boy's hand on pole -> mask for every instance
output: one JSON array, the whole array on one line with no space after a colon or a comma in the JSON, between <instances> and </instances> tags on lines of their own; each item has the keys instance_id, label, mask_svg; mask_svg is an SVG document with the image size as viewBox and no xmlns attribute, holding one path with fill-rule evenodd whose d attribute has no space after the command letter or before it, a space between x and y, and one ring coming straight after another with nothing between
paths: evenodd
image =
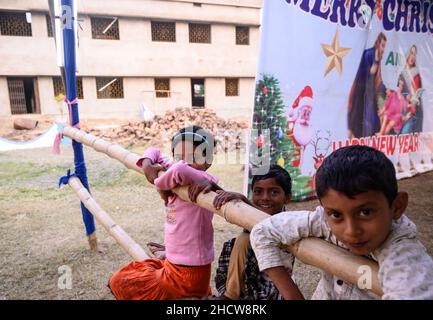
<instances>
[{"instance_id":1,"label":"boy's hand on pole","mask_svg":"<svg viewBox=\"0 0 433 320\"><path fill-rule=\"evenodd\" d=\"M167 206L169 197L174 195L171 190L163 190L157 189L157 190L160 195L161 199L163 199L165 206Z\"/></svg>"},{"instance_id":2,"label":"boy's hand on pole","mask_svg":"<svg viewBox=\"0 0 433 320\"><path fill-rule=\"evenodd\" d=\"M188 192L189 198L192 202L196 202L197 200L198 195L202 192L204 193L208 193L214 189L214 185L212 182L208 181L202 181L200 182L195 182L190 185L189 184Z\"/></svg>"},{"instance_id":3,"label":"boy's hand on pole","mask_svg":"<svg viewBox=\"0 0 433 320\"><path fill-rule=\"evenodd\" d=\"M218 190L216 191L217 195L214 199L213 203L214 207L218 210L226 203L232 200L237 200L244 201L245 196L242 194L235 192L229 192L222 190Z\"/></svg>"},{"instance_id":4,"label":"boy's hand on pole","mask_svg":"<svg viewBox=\"0 0 433 320\"><path fill-rule=\"evenodd\" d=\"M144 159L143 162L142 166L143 172L147 180L152 184L154 184L154 180L158 177L158 173L161 171L165 171L166 169L160 165L158 164L153 164L150 159Z\"/></svg>"}]
</instances>

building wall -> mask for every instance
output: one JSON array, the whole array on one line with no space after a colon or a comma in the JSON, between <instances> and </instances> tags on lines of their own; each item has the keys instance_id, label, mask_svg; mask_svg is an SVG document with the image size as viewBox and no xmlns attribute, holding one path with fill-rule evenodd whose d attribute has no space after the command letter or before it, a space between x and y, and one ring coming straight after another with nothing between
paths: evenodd
<instances>
[{"instance_id":1,"label":"building wall","mask_svg":"<svg viewBox=\"0 0 433 320\"><path fill-rule=\"evenodd\" d=\"M176 23L176 42L152 42L151 37L151 24L150 20L130 18L119 19L120 40L112 40L92 39L90 17L83 17L83 27L84 31L80 32L78 56L78 74L84 76L125 76L140 77L159 76L182 77L254 77L257 63L259 28L250 28L250 45L235 45L235 25L227 25L215 24L211 26L211 43L189 43L188 23L180 22ZM31 75L59 75L59 71L56 61L56 54L54 38L48 38L46 23L44 14L32 13L32 37L8 36L1 36L0 47L0 56L5 63L0 64L0 75L26 76Z\"/></svg>"},{"instance_id":2,"label":"building wall","mask_svg":"<svg viewBox=\"0 0 433 320\"><path fill-rule=\"evenodd\" d=\"M41 103L41 114L55 116L63 115L67 115L67 106L63 101L59 101L55 100L54 95L53 81L51 77L42 76L37 78L39 90L39 94Z\"/></svg>"},{"instance_id":3,"label":"building wall","mask_svg":"<svg viewBox=\"0 0 433 320\"><path fill-rule=\"evenodd\" d=\"M240 24L255 25L259 24L259 9L262 4L262 0L165 0L87 0L85 1L79 1L78 9L79 13L96 15L136 17L144 17L183 21L206 21L227 23L231 24L235 21ZM2 0L0 3L0 9L13 10L40 11L48 11L48 1L44 0ZM193 4L201 4L201 6L197 6Z\"/></svg>"},{"instance_id":4,"label":"building wall","mask_svg":"<svg viewBox=\"0 0 433 320\"><path fill-rule=\"evenodd\" d=\"M205 80L205 90L206 88L205 98L206 107L216 110L218 114L225 118L243 118L247 120L250 120L253 108L254 98L255 82L255 78L243 78L239 79L239 96L225 96L225 78L209 78Z\"/></svg>"},{"instance_id":5,"label":"building wall","mask_svg":"<svg viewBox=\"0 0 433 320\"><path fill-rule=\"evenodd\" d=\"M80 118L141 118L140 104L144 103L154 114L161 114L178 107L191 107L191 95L190 78L174 78L170 79L171 98L156 98L154 91L154 79L133 77L123 78L124 99L97 99L96 82L95 77L83 77L83 85L84 99L79 99ZM218 115L224 118L241 118L249 120L253 102L252 97L254 93L254 78L239 78L239 96L225 96L225 78L205 78L205 108L211 108L216 111ZM54 91L52 77L41 76L37 78L41 105L41 114L52 116L57 120L62 121L67 119L67 105L62 101L57 101L54 97ZM0 116L9 116L11 113L7 83L6 77L0 77Z\"/></svg>"},{"instance_id":6,"label":"building wall","mask_svg":"<svg viewBox=\"0 0 433 320\"><path fill-rule=\"evenodd\" d=\"M194 1L194 3L202 3L201 7L194 6L192 1L184 0L149 1L145 0L91 0L80 3L79 15L83 29L79 31L78 69L77 75L83 77L84 100L80 100L80 116L93 118L136 117L140 115L140 103L145 103L156 115L177 107L191 107L191 95L190 78L205 78L206 107L212 108L222 117L249 117L254 91L254 79L258 60L259 38L259 11L261 0L217 0ZM45 14L48 10L47 0L17 1L3 0L0 4L0 10L19 10L32 12L32 37L0 36L0 61L7 61L0 66L0 108L0 115L10 115L10 108L7 89L6 76L37 76L42 114L59 115L66 113L66 105L54 99L52 77L60 75L56 60L56 54L54 38L48 38ZM90 16L119 16L119 40L92 39L91 25ZM96 76L123 77L124 99L96 99ZM151 38L151 20L176 21L176 42L153 42ZM211 24L211 44L190 43L188 24L192 21L205 21ZM154 77L170 77L170 89L172 93L170 98L155 98L154 89ZM236 45L235 25L246 25L250 27L250 45ZM225 97L225 77L240 78L238 97Z\"/></svg>"},{"instance_id":7,"label":"building wall","mask_svg":"<svg viewBox=\"0 0 433 320\"><path fill-rule=\"evenodd\" d=\"M9 95L7 81L6 77L0 77L0 116L7 116L11 115L11 111L9 99Z\"/></svg>"},{"instance_id":8,"label":"building wall","mask_svg":"<svg viewBox=\"0 0 433 320\"><path fill-rule=\"evenodd\" d=\"M83 83L84 99L79 100L80 115L84 118L137 118L141 116L140 106L143 102L154 114L161 114L178 107L191 107L191 95L190 78L174 78L170 80L171 98L156 98L154 91L154 78L141 78L131 77L123 79L124 93L124 99L98 99L96 91L96 81L94 77L83 77ZM251 109L253 101L249 98L253 95L254 87L254 79L244 78L239 80L239 96L229 97L225 96L225 78L205 78L205 108L211 108L224 118L240 118L249 119ZM67 114L66 103L55 101L52 81L51 77L39 77L38 81L42 104L42 114L59 116ZM6 96L5 101L9 103Z\"/></svg>"},{"instance_id":9,"label":"building wall","mask_svg":"<svg viewBox=\"0 0 433 320\"><path fill-rule=\"evenodd\" d=\"M6 36L0 35L0 75L5 76L19 76L60 75L56 60L56 52L54 38L49 38L47 34L47 30L45 14L39 13L32 13L32 37L12 36Z\"/></svg>"}]
</instances>

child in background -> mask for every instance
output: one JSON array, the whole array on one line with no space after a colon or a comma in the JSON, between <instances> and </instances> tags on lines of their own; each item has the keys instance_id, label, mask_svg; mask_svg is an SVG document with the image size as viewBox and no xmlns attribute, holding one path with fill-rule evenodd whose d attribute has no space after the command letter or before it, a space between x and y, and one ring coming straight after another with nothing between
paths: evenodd
<instances>
[{"instance_id":1,"label":"child in background","mask_svg":"<svg viewBox=\"0 0 433 320\"><path fill-rule=\"evenodd\" d=\"M314 211L283 212L262 221L253 228L251 234L251 243L258 261L260 269L268 274L285 299L301 299L300 292L283 268L279 247L281 244L292 245L303 238L318 237L349 250L355 255L366 256L378 262L379 268L378 276L383 292L382 297L347 283L330 274L324 272L312 299L433 299L433 261L417 238L416 227L404 214L408 203L408 193L399 192L393 163L381 152L366 146L349 146L337 150L327 157L317 172L316 183L317 195L321 205Z\"/></svg>"},{"instance_id":2,"label":"child in background","mask_svg":"<svg viewBox=\"0 0 433 320\"><path fill-rule=\"evenodd\" d=\"M213 228L212 223L213 213L181 199L170 191L177 186L189 185L189 198L195 200L197 196L203 189L203 182L207 182L206 186L211 186L214 191L220 189L216 184L217 178L205 172L211 166L213 158L214 139L210 133L197 126L192 126L180 130L172 139L172 152L176 163L172 163L162 156L159 150L154 148L147 149L137 163L138 167L142 167L147 179L157 187L166 205L165 238L166 259L147 259L143 261L129 263L114 274L110 279L109 284L110 288L117 299L161 300L208 296L211 292L209 287L211 272L211 264L214 258ZM167 171L158 178L158 174L160 170Z\"/></svg>"},{"instance_id":3,"label":"child in background","mask_svg":"<svg viewBox=\"0 0 433 320\"><path fill-rule=\"evenodd\" d=\"M245 230L237 237L225 242L219 260L219 264L216 271L215 282L218 292L224 299L235 300L281 300L282 297L275 286L267 275L259 270L256 258L250 244L250 238L249 231ZM252 181L252 202L242 194L217 190L218 195L213 202L216 209L220 209L222 205L232 200L240 200L272 216L283 211L285 205L291 200L291 178L287 171L277 165L272 165L266 174L253 176ZM281 251L285 266L289 275L293 269L294 257L285 251Z\"/></svg>"}]
</instances>

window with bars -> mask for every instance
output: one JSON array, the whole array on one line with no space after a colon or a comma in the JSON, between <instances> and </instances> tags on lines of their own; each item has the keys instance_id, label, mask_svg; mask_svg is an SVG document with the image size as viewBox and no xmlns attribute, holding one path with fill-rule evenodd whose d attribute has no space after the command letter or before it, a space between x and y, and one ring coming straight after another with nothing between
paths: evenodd
<instances>
[{"instance_id":1,"label":"window with bars","mask_svg":"<svg viewBox=\"0 0 433 320\"><path fill-rule=\"evenodd\" d=\"M25 91L24 81L21 79L16 79L12 78L7 80L9 95L11 110L11 114L24 114L28 113L27 108L27 104L26 100Z\"/></svg>"},{"instance_id":2,"label":"window with bars","mask_svg":"<svg viewBox=\"0 0 433 320\"><path fill-rule=\"evenodd\" d=\"M192 43L211 43L211 25L209 24L198 24L190 23L189 26L189 42Z\"/></svg>"},{"instance_id":3,"label":"window with bars","mask_svg":"<svg viewBox=\"0 0 433 320\"><path fill-rule=\"evenodd\" d=\"M61 94L66 95L66 91L64 88L63 82L61 78L62 77L53 77L52 80L53 80L54 96L57 96ZM84 99L82 77L77 77L77 95L78 99Z\"/></svg>"},{"instance_id":4,"label":"window with bars","mask_svg":"<svg viewBox=\"0 0 433 320\"><path fill-rule=\"evenodd\" d=\"M91 21L92 39L99 39L118 40L120 39L119 32L119 25L118 18L115 17L111 18L91 17Z\"/></svg>"},{"instance_id":5,"label":"window with bars","mask_svg":"<svg viewBox=\"0 0 433 320\"><path fill-rule=\"evenodd\" d=\"M161 22L151 21L151 27L152 41L177 42L176 41L176 31L175 22Z\"/></svg>"},{"instance_id":6,"label":"window with bars","mask_svg":"<svg viewBox=\"0 0 433 320\"><path fill-rule=\"evenodd\" d=\"M45 15L46 19L47 31L48 37L53 37L53 28L51 18L49 14L47 14Z\"/></svg>"},{"instance_id":7,"label":"window with bars","mask_svg":"<svg viewBox=\"0 0 433 320\"><path fill-rule=\"evenodd\" d=\"M28 23L26 17L26 13L22 12L18 13L19 12L0 12L0 31L1 35L12 36L32 36L32 32L31 23Z\"/></svg>"},{"instance_id":8,"label":"window with bars","mask_svg":"<svg viewBox=\"0 0 433 320\"><path fill-rule=\"evenodd\" d=\"M249 27L241 26L236 26L236 44L239 45L249 45Z\"/></svg>"},{"instance_id":9,"label":"window with bars","mask_svg":"<svg viewBox=\"0 0 433 320\"><path fill-rule=\"evenodd\" d=\"M225 86L226 96L238 96L239 94L239 79L237 78L226 78L225 81Z\"/></svg>"},{"instance_id":10,"label":"window with bars","mask_svg":"<svg viewBox=\"0 0 433 320\"><path fill-rule=\"evenodd\" d=\"M119 99L124 98L123 83L123 78L101 77L97 77L96 79L97 99Z\"/></svg>"},{"instance_id":11,"label":"window with bars","mask_svg":"<svg viewBox=\"0 0 433 320\"><path fill-rule=\"evenodd\" d=\"M155 78L154 80L156 96L158 98L165 98L170 97L170 79L168 78Z\"/></svg>"}]
</instances>

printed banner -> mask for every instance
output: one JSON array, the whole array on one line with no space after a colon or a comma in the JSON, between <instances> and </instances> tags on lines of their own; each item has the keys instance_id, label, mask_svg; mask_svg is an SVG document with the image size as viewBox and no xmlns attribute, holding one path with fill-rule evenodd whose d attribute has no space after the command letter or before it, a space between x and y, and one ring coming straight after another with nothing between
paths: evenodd
<instances>
[{"instance_id":1,"label":"printed banner","mask_svg":"<svg viewBox=\"0 0 433 320\"><path fill-rule=\"evenodd\" d=\"M255 170L267 164L276 163L289 171L293 180L293 199L300 200L315 196L315 173L327 155L334 150L343 146L359 144L374 147L385 153L395 163L398 179L433 169L433 1L363 0L263 0L260 58L257 78L250 144L249 181Z\"/></svg>"}]
</instances>

